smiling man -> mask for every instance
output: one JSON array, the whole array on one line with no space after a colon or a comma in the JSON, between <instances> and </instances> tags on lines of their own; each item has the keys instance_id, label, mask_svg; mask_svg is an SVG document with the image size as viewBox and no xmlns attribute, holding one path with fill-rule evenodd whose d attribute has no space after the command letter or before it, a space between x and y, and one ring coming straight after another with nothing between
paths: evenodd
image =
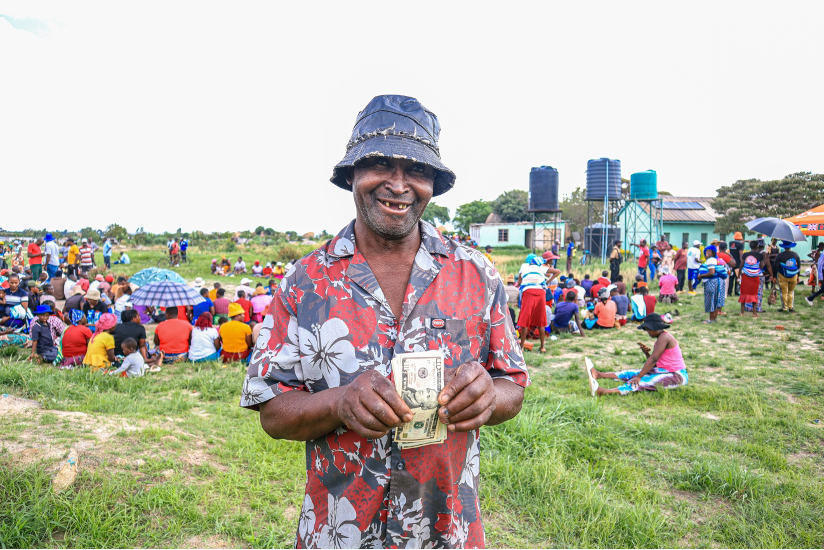
<instances>
[{"instance_id":1,"label":"smiling man","mask_svg":"<svg viewBox=\"0 0 824 550\"><path fill-rule=\"evenodd\" d=\"M358 116L343 160L333 169L332 183L353 193L357 218L326 244L298 262L279 285L252 355L241 397L241 406L260 411L261 427L273 438L306 441L307 480L297 533L297 547L484 547L479 500L479 427L511 420L520 410L528 376L508 310L505 286L492 265L478 252L445 238L421 217L430 199L451 189L456 177L441 161L438 146L439 120L412 97L388 95L375 97ZM448 439L441 444L400 450L394 439L394 430L411 418L411 412L396 391L391 376L391 361L395 354L440 349L445 353L446 385L438 397L440 421L447 425Z\"/></svg>"}]
</instances>

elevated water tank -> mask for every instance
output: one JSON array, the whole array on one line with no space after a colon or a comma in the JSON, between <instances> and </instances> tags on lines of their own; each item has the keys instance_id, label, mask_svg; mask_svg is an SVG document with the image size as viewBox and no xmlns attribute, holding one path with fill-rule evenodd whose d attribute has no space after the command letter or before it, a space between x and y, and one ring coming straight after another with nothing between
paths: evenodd
<instances>
[{"instance_id":1,"label":"elevated water tank","mask_svg":"<svg viewBox=\"0 0 824 550\"><path fill-rule=\"evenodd\" d=\"M598 200L603 201L606 197L609 200L621 200L621 165L618 159L601 158L597 159L589 160L587 164L587 181L586 196L585 200L593 201Z\"/></svg>"},{"instance_id":2,"label":"elevated water tank","mask_svg":"<svg viewBox=\"0 0 824 550\"><path fill-rule=\"evenodd\" d=\"M541 166L531 168L529 180L529 189L528 212L556 212L560 210L559 205L559 177L557 169L550 166Z\"/></svg>"},{"instance_id":3,"label":"elevated water tank","mask_svg":"<svg viewBox=\"0 0 824 550\"><path fill-rule=\"evenodd\" d=\"M616 241L621 238L621 230L618 226L612 225L605 226L600 222L584 228L584 245L585 249L590 251L592 257L597 258L601 256L602 252L601 246L603 233L607 234L606 252L607 256L611 251Z\"/></svg>"},{"instance_id":4,"label":"elevated water tank","mask_svg":"<svg viewBox=\"0 0 824 550\"><path fill-rule=\"evenodd\" d=\"M653 200L658 198L657 183L657 174L655 170L647 170L642 172L632 173L630 180L630 200Z\"/></svg>"}]
</instances>

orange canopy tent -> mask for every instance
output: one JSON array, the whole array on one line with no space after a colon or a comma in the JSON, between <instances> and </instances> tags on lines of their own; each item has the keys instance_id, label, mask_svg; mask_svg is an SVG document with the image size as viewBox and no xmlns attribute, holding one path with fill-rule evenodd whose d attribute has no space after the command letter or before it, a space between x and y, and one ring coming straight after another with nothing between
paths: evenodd
<instances>
[{"instance_id":1,"label":"orange canopy tent","mask_svg":"<svg viewBox=\"0 0 824 550\"><path fill-rule=\"evenodd\" d=\"M824 204L790 218L784 220L797 225L803 234L813 236L824 236Z\"/></svg>"}]
</instances>

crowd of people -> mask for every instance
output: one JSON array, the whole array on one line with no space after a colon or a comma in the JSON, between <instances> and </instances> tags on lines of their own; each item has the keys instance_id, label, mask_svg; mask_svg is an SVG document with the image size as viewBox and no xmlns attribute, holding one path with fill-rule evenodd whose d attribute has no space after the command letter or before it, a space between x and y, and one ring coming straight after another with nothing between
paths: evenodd
<instances>
[{"instance_id":1,"label":"crowd of people","mask_svg":"<svg viewBox=\"0 0 824 550\"><path fill-rule=\"evenodd\" d=\"M27 246L28 263L14 262L0 271L0 346L18 346L28 350L30 360L66 369L82 366L114 375L139 376L150 370L159 370L162 363L220 361L224 363L248 360L266 311L282 277L271 277L266 285L243 277L230 297L218 281L211 289L205 288L202 278L195 279L194 285L204 301L192 306L156 307L135 304L131 301L133 286L125 278L103 273L91 274L95 266L94 252L85 238L78 247L68 238L66 257L58 257L58 264L49 263L55 251L53 235L48 234ZM110 266L111 249L105 240L102 248L105 265ZM150 343L144 324L157 323ZM12 243L11 252L14 257L20 254ZM43 245L43 252L34 249Z\"/></svg>"},{"instance_id":2,"label":"crowd of people","mask_svg":"<svg viewBox=\"0 0 824 550\"><path fill-rule=\"evenodd\" d=\"M279 282L297 261L297 259L291 261L284 265L282 261L273 261L262 264L260 260L255 260L251 266L247 266L241 255L237 257L237 261L232 265L226 256L222 256L221 260L212 259L210 270L212 275L233 277L237 275L249 274L254 277L259 278L271 278L275 279Z\"/></svg>"}]
</instances>

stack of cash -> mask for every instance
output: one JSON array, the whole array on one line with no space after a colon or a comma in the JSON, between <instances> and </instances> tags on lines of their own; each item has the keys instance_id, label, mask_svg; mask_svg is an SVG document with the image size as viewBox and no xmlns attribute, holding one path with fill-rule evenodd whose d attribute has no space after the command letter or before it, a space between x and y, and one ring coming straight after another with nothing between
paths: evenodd
<instances>
[{"instance_id":1,"label":"stack of cash","mask_svg":"<svg viewBox=\"0 0 824 550\"><path fill-rule=\"evenodd\" d=\"M405 449L441 443L447 438L447 426L439 421L438 412L439 408L438 397L444 386L444 358L441 350L433 351L399 354L391 361L396 390L411 410L414 416L411 421L396 429L395 438L399 448Z\"/></svg>"}]
</instances>

